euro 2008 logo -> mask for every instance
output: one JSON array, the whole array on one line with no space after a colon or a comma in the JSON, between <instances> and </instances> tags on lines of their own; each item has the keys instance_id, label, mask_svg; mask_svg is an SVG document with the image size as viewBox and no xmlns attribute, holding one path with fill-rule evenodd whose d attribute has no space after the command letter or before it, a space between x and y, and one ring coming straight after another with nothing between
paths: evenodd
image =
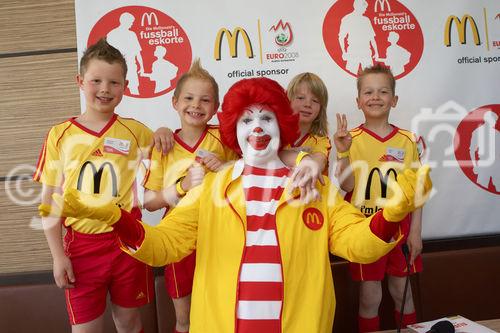
<instances>
[{"instance_id":1,"label":"euro 2008 logo","mask_svg":"<svg viewBox=\"0 0 500 333\"><path fill-rule=\"evenodd\" d=\"M328 52L337 65L350 74L356 77L359 70L380 63L390 67L396 79L403 77L413 70L419 62L423 51L423 35L419 24L412 12L399 2L395 0L340 0L335 2L326 14L323 24L323 37L325 46Z\"/></svg>"},{"instance_id":2,"label":"euro 2008 logo","mask_svg":"<svg viewBox=\"0 0 500 333\"><path fill-rule=\"evenodd\" d=\"M94 26L89 34L88 46L105 36L109 43L121 51L124 55L128 66L127 79L129 83L125 95L138 98L148 98L163 95L174 89L180 76L189 69L192 57L191 45L185 32L177 22L166 14L153 8L141 6L126 6L111 11L104 15Z\"/></svg>"}]
</instances>

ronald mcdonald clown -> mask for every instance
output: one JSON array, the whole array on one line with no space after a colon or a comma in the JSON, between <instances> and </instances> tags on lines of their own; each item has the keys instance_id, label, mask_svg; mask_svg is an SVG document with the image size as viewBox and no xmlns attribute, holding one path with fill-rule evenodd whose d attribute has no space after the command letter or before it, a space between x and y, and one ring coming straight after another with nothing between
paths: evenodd
<instances>
[{"instance_id":1,"label":"ronald mcdonald clown","mask_svg":"<svg viewBox=\"0 0 500 333\"><path fill-rule=\"evenodd\" d=\"M314 332L331 332L335 310L335 298L329 253L342 257L351 262L370 263L389 252L398 242L390 241L397 232L398 222L409 212L422 205L424 200L414 200L416 189L421 188L425 197L432 187L428 167L423 167L416 172L407 171L399 177L397 187L401 195L383 210L368 218L342 199L335 187L326 180L324 185L317 185L322 200L306 204L299 200L299 195L289 191L290 171L277 155L281 147L295 141L298 134L298 116L293 114L284 90L277 82L266 78L252 78L236 82L226 94L219 117L221 135L225 144L242 154L242 158L218 173L207 175L202 184L188 193L171 212L156 226L150 226L137 220L111 203L95 204L98 199L74 190L68 190L63 197L54 194L54 201L62 210L62 216L90 217L108 221L122 241L123 249L137 259L153 266L159 266L178 261L196 249L197 253L192 299L190 332L216 333L235 332L282 332L291 333Z\"/></svg>"}]
</instances>

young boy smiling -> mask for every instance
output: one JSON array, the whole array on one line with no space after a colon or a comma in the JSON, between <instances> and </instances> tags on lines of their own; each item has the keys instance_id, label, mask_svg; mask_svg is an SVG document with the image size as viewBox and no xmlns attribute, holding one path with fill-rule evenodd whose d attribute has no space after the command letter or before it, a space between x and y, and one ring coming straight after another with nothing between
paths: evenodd
<instances>
[{"instance_id":1,"label":"young boy smiling","mask_svg":"<svg viewBox=\"0 0 500 333\"><path fill-rule=\"evenodd\" d=\"M202 182L206 172L215 172L227 161L237 159L237 155L222 144L218 127L207 124L215 114L219 106L219 93L218 86L215 80L206 70L201 67L199 60L195 60L188 72L182 75L178 82L172 98L172 104L180 119L181 128L175 131L174 137L175 141L174 147L168 154L164 155L156 150L152 152L151 166L144 183L146 189L144 206L151 212L166 207L166 215L177 203L187 193ZM176 327L174 332L187 332L189 328L190 299L196 256L194 252L181 261L169 264L165 268L165 280L167 292L173 300L176 316Z\"/></svg>"},{"instance_id":2,"label":"young boy smiling","mask_svg":"<svg viewBox=\"0 0 500 333\"><path fill-rule=\"evenodd\" d=\"M115 202L138 219L142 216L137 201L135 180L140 161L149 157L148 149L152 141L152 133L147 127L135 120L119 117L114 110L122 99L127 83L126 79L127 67L125 60L119 51L102 39L86 50L81 60L77 82L85 97L85 112L51 128L41 152L34 180L43 183L40 211L45 233L53 259L53 271L56 284L65 291L68 314L73 332L103 332L103 315L106 305L107 293L111 296L113 319L119 333L137 333L143 331L138 307L148 303L153 295L152 275L150 267L122 253L119 249L119 240L115 231L101 220L90 218L60 218L52 205L51 194L70 189L76 189L90 194L99 193L107 201ZM67 231L62 241L62 225Z\"/></svg>"},{"instance_id":3,"label":"young boy smiling","mask_svg":"<svg viewBox=\"0 0 500 333\"><path fill-rule=\"evenodd\" d=\"M334 142L337 149L337 174L342 189L347 192L346 198L367 216L371 216L386 205L386 201L394 197L395 193L391 191L391 184L402 171L409 168L416 169L420 166L419 154L413 133L399 128L389 122L390 110L397 105L398 97L395 93L395 80L390 70L380 65L375 65L361 71L358 75L357 87L358 91L357 106L364 113L365 123L348 132L346 116L337 114L337 131L334 136ZM406 261L402 249L404 243L408 244L409 254L410 273L420 272L422 268L420 253L422 249L421 228L421 219L422 211L420 208L407 215L400 224L401 228L400 233L404 236L395 249L375 263L365 265L357 263L350 263L351 277L356 281L360 281L359 332L379 331L379 321L378 312L382 297L381 281L387 273L389 290L395 304L394 314L396 323L402 319L403 327L416 322L416 315L410 288L405 301L403 295L407 271ZM399 313L402 302L406 302L404 314Z\"/></svg>"}]
</instances>

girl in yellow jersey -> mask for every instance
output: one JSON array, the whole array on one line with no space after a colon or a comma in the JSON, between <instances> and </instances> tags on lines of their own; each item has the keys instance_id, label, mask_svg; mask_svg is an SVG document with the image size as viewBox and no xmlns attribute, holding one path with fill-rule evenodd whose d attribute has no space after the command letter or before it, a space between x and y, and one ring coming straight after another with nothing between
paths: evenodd
<instances>
[{"instance_id":1,"label":"girl in yellow jersey","mask_svg":"<svg viewBox=\"0 0 500 333\"><path fill-rule=\"evenodd\" d=\"M295 113L299 114L299 123L300 135L297 141L285 148L310 153L311 157L318 161L323 167L323 174L328 176L328 160L331 147L331 143L328 137L327 106L328 102L328 91L323 81L316 75L312 73L306 72L297 75L292 79L287 88L287 95L290 100L292 109Z\"/></svg>"}]
</instances>

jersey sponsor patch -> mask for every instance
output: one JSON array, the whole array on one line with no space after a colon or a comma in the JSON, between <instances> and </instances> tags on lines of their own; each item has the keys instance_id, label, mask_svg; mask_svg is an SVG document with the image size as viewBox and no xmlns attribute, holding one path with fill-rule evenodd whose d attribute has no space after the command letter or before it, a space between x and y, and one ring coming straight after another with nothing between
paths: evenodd
<instances>
[{"instance_id":1,"label":"jersey sponsor patch","mask_svg":"<svg viewBox=\"0 0 500 333\"><path fill-rule=\"evenodd\" d=\"M314 208L308 208L303 211L302 215L303 223L310 229L314 231L318 230L322 227L324 222L324 218L322 214L318 209Z\"/></svg>"},{"instance_id":2,"label":"jersey sponsor patch","mask_svg":"<svg viewBox=\"0 0 500 333\"><path fill-rule=\"evenodd\" d=\"M113 138L106 137L104 140L104 150L106 153L110 153L122 155L127 155L129 154L130 146L130 140L126 140Z\"/></svg>"},{"instance_id":3,"label":"jersey sponsor patch","mask_svg":"<svg viewBox=\"0 0 500 333\"><path fill-rule=\"evenodd\" d=\"M396 148L387 147L386 152L379 160L380 161L388 161L399 162L403 163L404 161L405 154L405 150Z\"/></svg>"}]
</instances>

